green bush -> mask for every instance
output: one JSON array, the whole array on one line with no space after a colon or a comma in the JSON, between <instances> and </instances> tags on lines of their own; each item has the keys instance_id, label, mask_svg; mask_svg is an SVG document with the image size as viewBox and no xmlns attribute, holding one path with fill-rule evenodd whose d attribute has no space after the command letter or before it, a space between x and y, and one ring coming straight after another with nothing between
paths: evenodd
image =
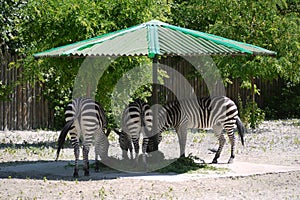
<instances>
[{"instance_id":1,"label":"green bush","mask_svg":"<svg viewBox=\"0 0 300 200\"><path fill-rule=\"evenodd\" d=\"M260 124L264 121L265 117L265 112L261 109L258 106L256 102L247 102L245 106L243 107L241 102L239 99L239 105L240 109L239 110L241 119L244 123L246 127L249 127L253 129L257 128L259 124Z\"/></svg>"}]
</instances>

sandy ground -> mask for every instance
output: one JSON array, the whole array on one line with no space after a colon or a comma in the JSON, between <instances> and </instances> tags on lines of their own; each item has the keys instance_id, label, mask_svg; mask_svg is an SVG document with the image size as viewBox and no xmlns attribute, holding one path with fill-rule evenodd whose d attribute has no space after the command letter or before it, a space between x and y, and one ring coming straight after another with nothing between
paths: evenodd
<instances>
[{"instance_id":1,"label":"sandy ground","mask_svg":"<svg viewBox=\"0 0 300 200\"><path fill-rule=\"evenodd\" d=\"M229 144L225 146L218 165L211 165L221 169L214 171L194 171L181 174L163 174L151 172L145 173L129 173L122 171L122 167L118 166L120 171L107 171L103 170L99 173L95 173L92 169L89 177L82 176L82 170L78 179L72 177L73 166L70 166L74 158L72 148L65 148L61 154L59 162L54 162L56 150L56 142L59 132L41 131L12 131L0 132L1 147L0 152L0 199L217 199L300 199L300 120L295 120L266 121L255 132L250 130L246 136L246 144L243 148L238 138L237 152L235 162L229 165L225 163L229 157ZM217 147L217 141L212 133L196 132L192 130L188 138L186 154L191 153L210 163L214 155L209 149ZM160 148L166 158L175 158L179 155L177 137L173 132L165 135ZM121 153L114 134L110 136L110 148L109 155L113 157L119 157ZM93 160L93 149L90 155Z\"/></svg>"}]
</instances>

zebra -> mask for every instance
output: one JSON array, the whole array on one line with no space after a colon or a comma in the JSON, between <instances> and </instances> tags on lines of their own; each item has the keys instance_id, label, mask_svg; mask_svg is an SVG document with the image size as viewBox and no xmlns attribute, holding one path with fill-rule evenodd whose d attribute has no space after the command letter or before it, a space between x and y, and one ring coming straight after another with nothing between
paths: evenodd
<instances>
[{"instance_id":1,"label":"zebra","mask_svg":"<svg viewBox=\"0 0 300 200\"><path fill-rule=\"evenodd\" d=\"M139 142L140 134L143 134L143 143L142 145L143 161L146 166L145 154L158 150L158 145L161 141L161 137L155 136L157 135L151 136L152 132L152 125L153 116L152 111L149 105L140 99L136 99L136 100L128 105L123 112L122 119L122 130L114 129L119 136L119 140L120 146L122 150L122 159L128 159L128 149L130 152L130 158L135 160L136 164L138 161L139 151L140 145L139 147ZM132 143L135 151L135 159L133 156L132 149L133 151Z\"/></svg>"},{"instance_id":2,"label":"zebra","mask_svg":"<svg viewBox=\"0 0 300 200\"><path fill-rule=\"evenodd\" d=\"M226 140L222 130L225 129L229 138L231 145L231 154L228 163L232 163L235 156L235 140L234 129L237 125L238 132L241 138L242 145L244 145L244 135L245 129L238 115L238 111L237 107L233 101L227 97L223 96L217 97L208 97L204 98L180 100L178 101L168 103L161 108L158 112L158 126L156 132L160 134L170 128L174 128L177 133L180 147L180 156L185 157L185 148L187 136L187 128L192 128L205 129L212 128L219 141L219 146L213 159L212 163L217 163Z\"/></svg>"},{"instance_id":3,"label":"zebra","mask_svg":"<svg viewBox=\"0 0 300 200\"><path fill-rule=\"evenodd\" d=\"M105 134L104 130L107 125L107 123L104 111L100 104L93 100L89 98L85 98L81 97L72 100L68 105L65 112L65 117L66 123L61 132L58 139L58 145L56 161L58 160L59 155L60 151L63 146L66 136L69 132L71 138L71 142L74 149L75 160L75 164L73 176L78 177L79 144L82 139L83 150L84 172L84 176L89 176L89 163L88 156L90 147L93 142L93 138L95 141L95 171L98 172L99 170L99 166L98 155L103 160L108 158L108 150L109 144L108 139L109 129Z\"/></svg>"}]
</instances>

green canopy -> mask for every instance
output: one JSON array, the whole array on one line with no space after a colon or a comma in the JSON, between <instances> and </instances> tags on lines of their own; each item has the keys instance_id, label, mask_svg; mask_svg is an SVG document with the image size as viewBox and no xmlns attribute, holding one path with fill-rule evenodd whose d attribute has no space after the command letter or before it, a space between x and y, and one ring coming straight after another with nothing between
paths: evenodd
<instances>
[{"instance_id":1,"label":"green canopy","mask_svg":"<svg viewBox=\"0 0 300 200\"><path fill-rule=\"evenodd\" d=\"M33 55L37 58L42 57L60 57L58 56L73 57L100 56L148 56L149 58L153 58L157 55L170 56L184 56L207 55L240 55L244 54L257 55L264 55L273 56L277 53L260 47L209 34L172 25L157 20L153 20L148 22L125 29L102 35L75 43L51 49Z\"/></svg>"}]
</instances>

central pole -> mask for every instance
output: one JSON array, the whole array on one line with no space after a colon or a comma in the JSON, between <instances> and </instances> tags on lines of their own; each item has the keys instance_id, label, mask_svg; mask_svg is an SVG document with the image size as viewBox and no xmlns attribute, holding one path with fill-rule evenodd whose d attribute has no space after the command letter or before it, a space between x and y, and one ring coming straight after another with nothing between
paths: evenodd
<instances>
[{"instance_id":1,"label":"central pole","mask_svg":"<svg viewBox=\"0 0 300 200\"><path fill-rule=\"evenodd\" d=\"M152 80L153 84L152 89L152 99L153 117L153 123L152 132L152 136L156 134L157 134L158 126L158 57L156 54L153 59L153 63Z\"/></svg>"}]
</instances>

